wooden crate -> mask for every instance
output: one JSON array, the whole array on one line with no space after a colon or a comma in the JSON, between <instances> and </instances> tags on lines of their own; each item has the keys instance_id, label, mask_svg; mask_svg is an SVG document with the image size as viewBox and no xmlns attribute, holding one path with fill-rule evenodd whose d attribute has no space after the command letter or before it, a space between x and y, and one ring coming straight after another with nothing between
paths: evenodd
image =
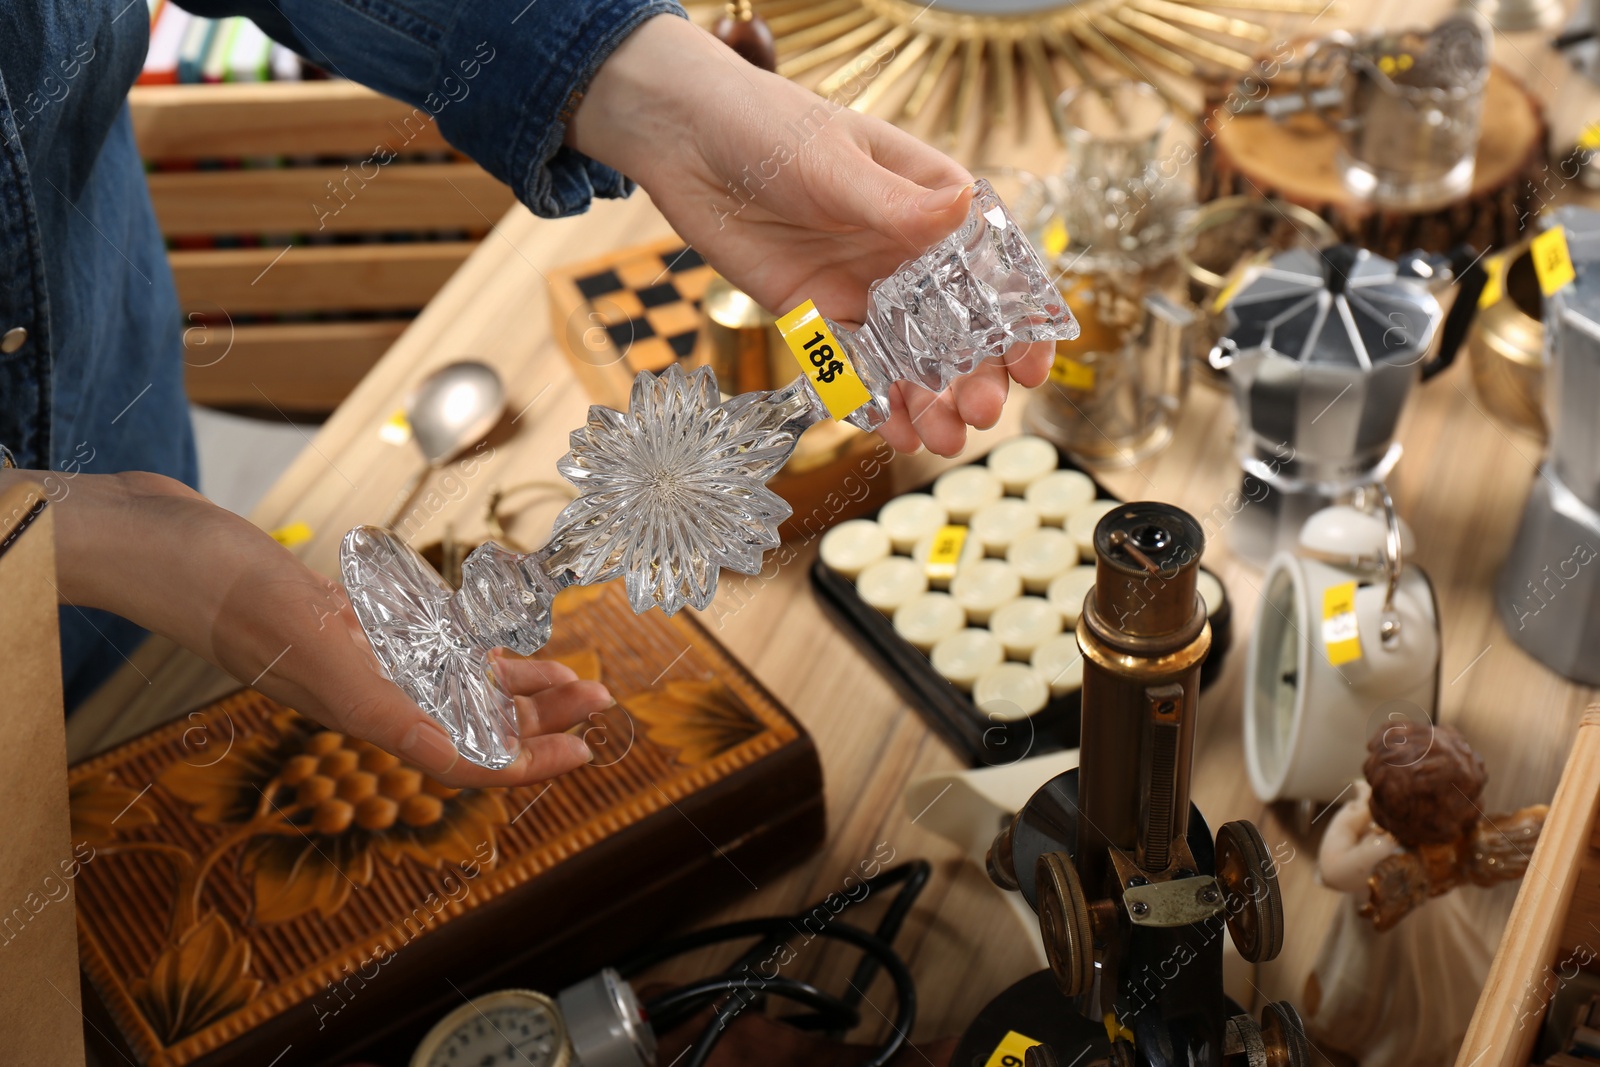
<instances>
[{"instance_id":1,"label":"wooden crate","mask_svg":"<svg viewBox=\"0 0 1600 1067\"><path fill-rule=\"evenodd\" d=\"M1552 998L1580 967L1596 968L1600 936L1600 840L1596 839L1596 817L1600 804L1600 707L1598 703L1584 713L1542 834L1533 855L1457 1060L1457 1067L1521 1067L1528 1064Z\"/></svg>"},{"instance_id":2,"label":"wooden crate","mask_svg":"<svg viewBox=\"0 0 1600 1067\"><path fill-rule=\"evenodd\" d=\"M186 323L186 376L191 399L214 406L267 407L310 413L332 411L398 336L411 314L425 305L515 200L509 188L449 148L428 113L345 81L138 87L129 95L135 134L143 159L159 166L147 176L161 231L177 245L169 255ZM321 235L383 235L384 243L308 243ZM267 235L254 247L188 247L244 235ZM216 159L251 161L242 167L187 166ZM444 239L388 240L397 234L451 234Z\"/></svg>"}]
</instances>

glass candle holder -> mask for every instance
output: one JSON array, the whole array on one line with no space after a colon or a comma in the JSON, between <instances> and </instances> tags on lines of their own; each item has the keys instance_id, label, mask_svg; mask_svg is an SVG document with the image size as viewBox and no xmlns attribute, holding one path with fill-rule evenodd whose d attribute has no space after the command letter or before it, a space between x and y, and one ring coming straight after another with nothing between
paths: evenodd
<instances>
[{"instance_id":1,"label":"glass candle holder","mask_svg":"<svg viewBox=\"0 0 1600 1067\"><path fill-rule=\"evenodd\" d=\"M1083 272L1147 269L1171 258L1181 220L1193 203L1189 184L1161 171L1158 155L1172 116L1168 105L1154 86L1138 81L1115 81L1098 88L1078 87L1063 93L1057 101L1063 123L1067 163L1063 173L1047 185L1062 235L1070 235L1070 241L1056 257Z\"/></svg>"},{"instance_id":2,"label":"glass candle holder","mask_svg":"<svg viewBox=\"0 0 1600 1067\"><path fill-rule=\"evenodd\" d=\"M1168 443L1186 389L1193 314L1139 275L1074 276L1062 282L1064 296L1078 309L1084 328L1077 339L1058 341L1050 379L1032 394L1024 416L1028 430L1057 444L1083 465L1102 467L1127 466L1156 453Z\"/></svg>"},{"instance_id":3,"label":"glass candle holder","mask_svg":"<svg viewBox=\"0 0 1600 1067\"><path fill-rule=\"evenodd\" d=\"M495 768L511 763L520 749L513 700L495 683L488 656L498 646L527 656L545 645L551 633L551 602L563 588L623 578L634 611L709 606L722 568L755 575L792 509L765 484L784 465L805 428L831 417L870 431L886 421L892 383L907 381L935 392L1015 345L1075 338L1079 328L1026 236L987 183L978 181L968 216L954 234L870 287L867 320L854 332L820 315L809 301L779 319L779 327L802 372L783 388L722 398L709 366L687 374L678 366L637 376L626 413L595 405L556 468L579 492L559 515L548 543L534 553L516 553L490 541L472 552L462 565L462 587L456 593L407 545L387 529L363 525L347 533L341 549L341 573L355 611L385 671L423 710L442 725L468 761Z\"/></svg>"}]
</instances>

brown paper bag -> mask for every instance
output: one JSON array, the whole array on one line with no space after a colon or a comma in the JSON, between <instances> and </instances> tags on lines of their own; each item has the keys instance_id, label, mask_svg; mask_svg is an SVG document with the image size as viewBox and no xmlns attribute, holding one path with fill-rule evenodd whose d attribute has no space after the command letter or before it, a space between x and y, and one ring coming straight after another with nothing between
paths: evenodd
<instances>
[{"instance_id":1,"label":"brown paper bag","mask_svg":"<svg viewBox=\"0 0 1600 1067\"><path fill-rule=\"evenodd\" d=\"M73 883L85 859L71 848L51 511L37 486L19 485L0 493L0 719L5 734L0 746L0 808L7 824L0 836L0 1063L82 1065L84 1057Z\"/></svg>"}]
</instances>

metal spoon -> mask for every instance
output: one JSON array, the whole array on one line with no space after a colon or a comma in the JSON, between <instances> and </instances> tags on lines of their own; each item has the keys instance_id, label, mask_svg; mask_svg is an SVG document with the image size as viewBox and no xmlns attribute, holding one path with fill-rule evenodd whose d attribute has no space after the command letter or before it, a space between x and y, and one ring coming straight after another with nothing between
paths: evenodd
<instances>
[{"instance_id":1,"label":"metal spoon","mask_svg":"<svg viewBox=\"0 0 1600 1067\"><path fill-rule=\"evenodd\" d=\"M442 468L481 440L492 430L504 413L506 400L502 381L494 369L478 361L460 361L443 366L421 381L408 397L405 409L414 439L428 466L412 475L381 524L390 530L416 497L429 474Z\"/></svg>"}]
</instances>

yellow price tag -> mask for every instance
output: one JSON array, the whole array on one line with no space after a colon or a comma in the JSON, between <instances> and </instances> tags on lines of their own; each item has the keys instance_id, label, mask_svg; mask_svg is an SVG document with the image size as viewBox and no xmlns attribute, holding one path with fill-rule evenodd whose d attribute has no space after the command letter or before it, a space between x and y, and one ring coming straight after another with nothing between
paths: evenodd
<instances>
[{"instance_id":1,"label":"yellow price tag","mask_svg":"<svg viewBox=\"0 0 1600 1067\"><path fill-rule=\"evenodd\" d=\"M1577 139L1577 145L1583 149L1590 150L1600 149L1600 121L1587 125Z\"/></svg>"},{"instance_id":2,"label":"yellow price tag","mask_svg":"<svg viewBox=\"0 0 1600 1067\"><path fill-rule=\"evenodd\" d=\"M1045 226L1041 238L1043 249L1047 255L1052 258L1060 256L1066 249L1069 243L1069 233L1063 219L1059 216L1053 216Z\"/></svg>"},{"instance_id":3,"label":"yellow price tag","mask_svg":"<svg viewBox=\"0 0 1600 1067\"><path fill-rule=\"evenodd\" d=\"M1079 391L1088 391L1093 389L1095 384L1095 369L1093 365L1080 362L1058 351L1053 360L1049 375L1051 381L1064 388Z\"/></svg>"},{"instance_id":4,"label":"yellow price tag","mask_svg":"<svg viewBox=\"0 0 1600 1067\"><path fill-rule=\"evenodd\" d=\"M1533 239L1530 245L1534 265L1542 293L1547 299L1575 280L1575 272L1563 228L1558 226L1549 229Z\"/></svg>"},{"instance_id":5,"label":"yellow price tag","mask_svg":"<svg viewBox=\"0 0 1600 1067\"><path fill-rule=\"evenodd\" d=\"M1219 314L1231 300L1243 283L1246 272L1242 270L1233 274L1213 300L1211 310L1213 314Z\"/></svg>"},{"instance_id":6,"label":"yellow price tag","mask_svg":"<svg viewBox=\"0 0 1600 1067\"><path fill-rule=\"evenodd\" d=\"M925 566L927 575L931 579L951 580L954 576L964 547L968 527L960 525L944 525L936 533L931 544Z\"/></svg>"},{"instance_id":7,"label":"yellow price tag","mask_svg":"<svg viewBox=\"0 0 1600 1067\"><path fill-rule=\"evenodd\" d=\"M1478 300L1478 307L1482 309L1487 308L1499 301L1503 295L1504 269L1504 260L1502 255L1497 254L1486 257L1482 263L1487 278Z\"/></svg>"},{"instance_id":8,"label":"yellow price tag","mask_svg":"<svg viewBox=\"0 0 1600 1067\"><path fill-rule=\"evenodd\" d=\"M1358 622L1355 610L1356 582L1351 581L1329 587L1324 591L1322 632L1328 660L1335 667L1361 658Z\"/></svg>"},{"instance_id":9,"label":"yellow price tag","mask_svg":"<svg viewBox=\"0 0 1600 1067\"><path fill-rule=\"evenodd\" d=\"M1029 1048L1043 1043L1015 1031L1008 1031L995 1048L986 1062L984 1067L1022 1067L1025 1051Z\"/></svg>"},{"instance_id":10,"label":"yellow price tag","mask_svg":"<svg viewBox=\"0 0 1600 1067\"><path fill-rule=\"evenodd\" d=\"M1413 55L1406 53L1401 53L1397 55L1387 55L1379 58L1378 65L1381 72L1389 76L1408 70L1413 66L1415 61Z\"/></svg>"},{"instance_id":11,"label":"yellow price tag","mask_svg":"<svg viewBox=\"0 0 1600 1067\"><path fill-rule=\"evenodd\" d=\"M402 445L409 441L411 434L411 428L404 409L395 411L379 428L379 436L384 442L395 445Z\"/></svg>"},{"instance_id":12,"label":"yellow price tag","mask_svg":"<svg viewBox=\"0 0 1600 1067\"><path fill-rule=\"evenodd\" d=\"M842 420L870 401L871 395L853 367L847 353L810 300L806 301L777 320L777 326L802 370L835 420Z\"/></svg>"},{"instance_id":13,"label":"yellow price tag","mask_svg":"<svg viewBox=\"0 0 1600 1067\"><path fill-rule=\"evenodd\" d=\"M314 533L307 523L299 521L280 527L270 532L271 537L286 548L294 548L312 539Z\"/></svg>"}]
</instances>

